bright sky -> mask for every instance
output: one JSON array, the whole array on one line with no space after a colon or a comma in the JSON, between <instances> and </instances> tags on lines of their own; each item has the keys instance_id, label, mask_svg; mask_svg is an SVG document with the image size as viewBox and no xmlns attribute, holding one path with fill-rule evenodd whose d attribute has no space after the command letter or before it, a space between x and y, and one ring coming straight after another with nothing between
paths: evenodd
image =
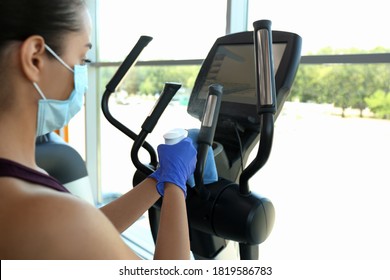
<instances>
[{"instance_id":1,"label":"bright sky","mask_svg":"<svg viewBox=\"0 0 390 280\"><path fill-rule=\"evenodd\" d=\"M314 51L327 46L332 46L335 48L356 48L369 50L379 46L390 48L390 20L389 11L387 7L388 2L381 0L357 0L353 1L347 0L314 0L310 1L304 0L250 0L249 18L249 22L259 19L267 18L271 20L273 24L273 29L288 31L299 34L303 39L303 55L309 51Z\"/></svg>"},{"instance_id":2,"label":"bright sky","mask_svg":"<svg viewBox=\"0 0 390 280\"><path fill-rule=\"evenodd\" d=\"M154 38L142 54L142 59L166 59L173 58L180 59L205 57L216 38L224 35L226 27L226 0L197 0L193 1L167 0L163 1L157 0L130 1L125 0L100 0L101 17L99 21L100 39L99 43L101 59L122 60L132 48L141 35L147 35Z\"/></svg>"},{"instance_id":3,"label":"bright sky","mask_svg":"<svg viewBox=\"0 0 390 280\"><path fill-rule=\"evenodd\" d=\"M141 35L148 35L154 38L142 55L141 59L171 59L204 58L215 39L225 34L226 8L226 0L163 0L145 0L139 1L117 0L101 0L99 5L101 12L99 22L100 37L99 46L102 60L118 61L123 59ZM303 47L302 54L318 51L322 47L372 49L378 46L390 47L390 17L384 0L357 0L353 1L347 0L308 1L304 0L249 0L248 29L252 29L252 22L261 19L271 19L273 29L287 31L299 34L303 39Z\"/></svg>"}]
</instances>

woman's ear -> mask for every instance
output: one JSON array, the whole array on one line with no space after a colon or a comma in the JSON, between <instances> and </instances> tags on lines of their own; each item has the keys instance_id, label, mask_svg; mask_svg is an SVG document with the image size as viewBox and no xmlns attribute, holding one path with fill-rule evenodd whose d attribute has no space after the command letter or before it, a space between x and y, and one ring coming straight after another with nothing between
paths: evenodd
<instances>
[{"instance_id":1,"label":"woman's ear","mask_svg":"<svg viewBox=\"0 0 390 280\"><path fill-rule=\"evenodd\" d=\"M39 82L40 78L44 64L45 48L45 42L42 36L33 35L26 39L22 44L20 50L20 54L21 68L27 79L33 82Z\"/></svg>"}]
</instances>

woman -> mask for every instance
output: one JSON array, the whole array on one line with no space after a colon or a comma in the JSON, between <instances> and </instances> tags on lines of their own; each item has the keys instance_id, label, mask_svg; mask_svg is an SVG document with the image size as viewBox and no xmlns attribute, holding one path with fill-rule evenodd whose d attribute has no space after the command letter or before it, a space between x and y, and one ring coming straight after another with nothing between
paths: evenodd
<instances>
[{"instance_id":1,"label":"woman","mask_svg":"<svg viewBox=\"0 0 390 280\"><path fill-rule=\"evenodd\" d=\"M36 137L63 126L80 109L87 82L86 55L91 46L90 42L91 22L85 3L81 0L0 0L0 191L0 259L140 259L123 241L119 234L133 223L163 195L160 224L155 253L155 259L188 259L190 255L189 237L185 203L186 181L195 168L196 152L188 138L173 146L160 145L158 149L160 161L160 168L136 187L115 201L99 209L93 207L68 193L66 189L37 166L35 162L35 141Z\"/></svg>"}]
</instances>

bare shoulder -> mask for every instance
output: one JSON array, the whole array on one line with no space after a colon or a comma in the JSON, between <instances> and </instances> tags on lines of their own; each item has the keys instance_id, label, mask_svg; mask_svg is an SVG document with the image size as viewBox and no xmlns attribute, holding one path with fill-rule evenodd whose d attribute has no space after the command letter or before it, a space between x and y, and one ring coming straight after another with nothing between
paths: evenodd
<instances>
[{"instance_id":1,"label":"bare shoulder","mask_svg":"<svg viewBox=\"0 0 390 280\"><path fill-rule=\"evenodd\" d=\"M7 199L0 207L1 230L0 235L0 254L2 259L125 259L138 258L122 240L119 234L111 223L99 209L69 194L57 192L40 186L34 186L32 191L24 191L22 186L17 192L13 190L6 195Z\"/></svg>"}]
</instances>

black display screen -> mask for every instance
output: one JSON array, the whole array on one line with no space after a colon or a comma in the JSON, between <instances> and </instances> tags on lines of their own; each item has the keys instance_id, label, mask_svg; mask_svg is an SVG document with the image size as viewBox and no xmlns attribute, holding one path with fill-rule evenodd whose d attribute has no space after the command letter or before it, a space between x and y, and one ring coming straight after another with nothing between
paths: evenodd
<instances>
[{"instance_id":1,"label":"black display screen","mask_svg":"<svg viewBox=\"0 0 390 280\"><path fill-rule=\"evenodd\" d=\"M227 35L218 39L210 51L202 66L195 83L190 99L188 110L189 114L199 119L202 118L205 102L208 95L208 89L211 84L219 84L223 86L223 92L220 113L220 118L227 118L250 124L259 124L259 117L257 113L257 102L256 79L255 53L253 41L253 32L243 32L243 33ZM283 95L290 90L293 78L297 69L297 62L292 63L292 55L296 55L300 49L296 45L294 39L297 35L291 33L274 31L272 49L276 88L276 95L281 90ZM281 100L281 96L277 96L278 102Z\"/></svg>"},{"instance_id":2,"label":"black display screen","mask_svg":"<svg viewBox=\"0 0 390 280\"><path fill-rule=\"evenodd\" d=\"M203 84L197 97L204 99L208 96L208 87L212 84L221 84L224 88L222 101L256 105L256 91L255 62L253 45L241 44L243 45L223 45L218 47L213 60L210 66L210 69L206 76ZM274 70L276 73L285 49L285 44L273 44Z\"/></svg>"}]
</instances>

